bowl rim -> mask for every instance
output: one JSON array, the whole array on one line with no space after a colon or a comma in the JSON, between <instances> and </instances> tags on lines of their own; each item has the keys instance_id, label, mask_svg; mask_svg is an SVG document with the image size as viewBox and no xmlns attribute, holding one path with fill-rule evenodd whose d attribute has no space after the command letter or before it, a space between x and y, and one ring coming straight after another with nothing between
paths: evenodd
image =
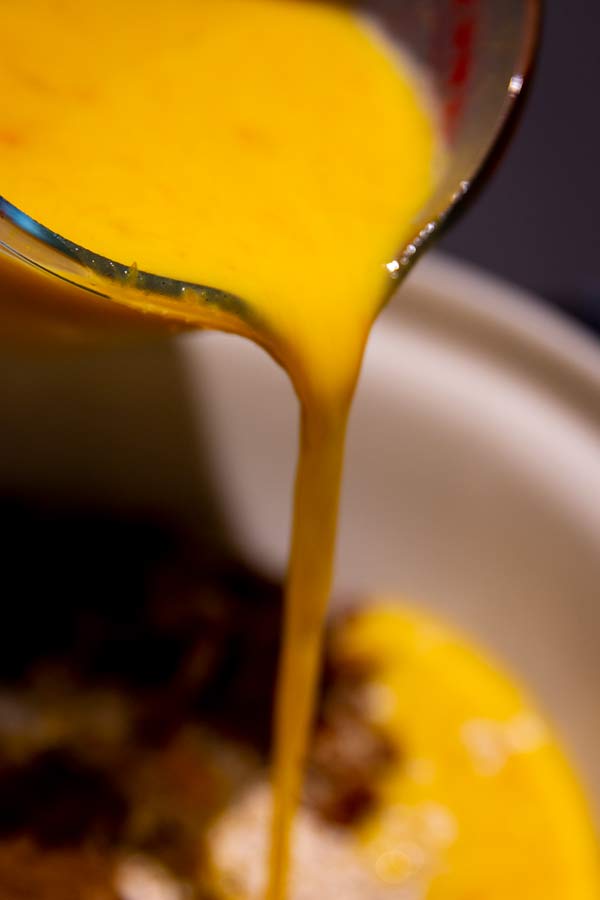
<instances>
[{"instance_id":1,"label":"bowl rim","mask_svg":"<svg viewBox=\"0 0 600 900\"><path fill-rule=\"evenodd\" d=\"M402 298L411 295L411 305L420 305L415 317L422 312L422 305L427 302L438 309L441 328L443 317L449 323L453 320L470 335L494 336L511 344L522 353L530 350L536 358L541 355L551 360L557 368L555 373L574 376L600 396L600 342L592 332L538 295L472 263L436 250L424 258L409 274L403 287L384 315L384 321L393 320L397 326L405 314Z\"/></svg>"}]
</instances>

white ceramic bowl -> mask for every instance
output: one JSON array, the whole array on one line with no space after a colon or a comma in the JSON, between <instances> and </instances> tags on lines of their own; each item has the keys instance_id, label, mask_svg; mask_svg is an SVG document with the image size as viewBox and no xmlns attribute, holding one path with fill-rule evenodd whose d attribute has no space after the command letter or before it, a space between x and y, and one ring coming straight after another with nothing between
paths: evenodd
<instances>
[{"instance_id":1,"label":"white ceramic bowl","mask_svg":"<svg viewBox=\"0 0 600 900\"><path fill-rule=\"evenodd\" d=\"M372 335L350 431L338 565L340 591L391 590L422 604L476 636L524 679L557 723L600 806L600 345L520 291L435 255L417 268ZM260 565L281 572L286 556L296 434L296 404L283 373L260 351L245 341L221 335L200 335L138 349L44 361L2 360L0 411L5 427L0 465L0 485L76 496L79 500L158 509L201 521L208 491L217 484L230 526L242 551Z\"/></svg>"},{"instance_id":2,"label":"white ceramic bowl","mask_svg":"<svg viewBox=\"0 0 600 900\"><path fill-rule=\"evenodd\" d=\"M600 802L600 345L520 291L453 262L434 257L417 268L377 327L371 341L352 420L343 500L337 583L340 591L392 590L428 607L477 637L524 679L556 722ZM252 346L215 336L204 341L203 353L185 355L191 380L200 377L208 408L207 432L213 437L213 457L231 525L248 556L277 571L285 564L296 431L296 408L284 376Z\"/></svg>"}]
</instances>

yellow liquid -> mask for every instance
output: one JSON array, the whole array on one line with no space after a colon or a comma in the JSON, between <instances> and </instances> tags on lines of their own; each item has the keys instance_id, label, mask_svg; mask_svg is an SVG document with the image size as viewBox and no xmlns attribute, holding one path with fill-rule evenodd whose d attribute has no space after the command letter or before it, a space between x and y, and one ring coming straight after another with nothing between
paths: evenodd
<instances>
[{"instance_id":1,"label":"yellow liquid","mask_svg":"<svg viewBox=\"0 0 600 900\"><path fill-rule=\"evenodd\" d=\"M548 900L596 900L600 892L597 846L582 795L565 758L543 718L520 689L498 667L437 620L383 597L342 628L335 653L345 661L369 666L372 718L397 748L400 761L378 787L381 802L359 833L361 848L385 883L420 889L429 900L462 900L466 898Z\"/></svg>"},{"instance_id":2,"label":"yellow liquid","mask_svg":"<svg viewBox=\"0 0 600 900\"><path fill-rule=\"evenodd\" d=\"M292 819L298 800L320 659L320 643L331 578L346 419L368 331L389 287L385 264L409 235L412 222L433 186L436 140L431 118L405 71L353 15L337 6L292 0L182 0L166 22L159 2L107 3L93 8L67 2L51 14L44 3L31 0L6 12L4 25L16 57L1 64L8 85L0 104L2 163L11 176L3 188L8 199L51 229L103 255L161 275L218 287L247 300L252 314L227 326L263 343L288 370L302 401L302 430L274 740L274 809L269 898L279 900L285 895ZM209 307L196 311L190 303L183 314L201 325L223 326Z\"/></svg>"},{"instance_id":3,"label":"yellow liquid","mask_svg":"<svg viewBox=\"0 0 600 900\"><path fill-rule=\"evenodd\" d=\"M346 420L369 329L389 290L388 263L412 232L414 219L433 190L438 148L431 115L405 65L346 6L303 0L179 0L169 8L155 0L87 4L25 0L2 10L4 49L0 61L0 160L3 195L39 222L84 247L139 270L222 289L244 301L238 313L208 304L201 292L188 291L177 301L141 295L127 286L113 287L114 305L57 284L3 256L3 280L25 308L42 298L59 313L62 301L73 307L72 318L85 326L86 306L101 324L123 315L127 306L171 321L235 331L260 343L286 368L300 397L302 425L274 741L274 808L268 900L282 900L286 894L291 825L297 802L319 668L322 626L330 588Z\"/></svg>"},{"instance_id":4,"label":"yellow liquid","mask_svg":"<svg viewBox=\"0 0 600 900\"><path fill-rule=\"evenodd\" d=\"M371 810L350 829L332 830L307 811L302 811L296 880L307 897L342 897L346 900L509 900L596 900L600 894L598 850L583 794L547 722L524 692L489 656L484 656L441 621L390 596L376 596L360 602L352 615L337 619L329 634L328 656L332 670L347 676L354 688L350 704L337 722L346 738L335 753L341 770L347 773L348 755L363 776L370 760ZM214 863L239 890L230 897L257 896L256 843L244 844L243 837L250 822L261 822L262 796L258 788L218 818L210 842ZM365 735L373 735L388 748L388 764L378 765L376 754L365 757ZM351 715L358 737L343 729L344 715ZM328 852L337 864L327 869ZM338 700L348 694L342 685Z\"/></svg>"},{"instance_id":5,"label":"yellow liquid","mask_svg":"<svg viewBox=\"0 0 600 900\"><path fill-rule=\"evenodd\" d=\"M389 285L385 267L410 233L411 222L432 189L435 131L412 82L353 15L336 5L297 0L180 0L167 12L159 0L78 4L70 0L49 6L41 0L27 0L2 10L2 28L12 45L0 63L3 85L0 100L0 156L3 196L39 222L96 253L152 273L216 287L242 298L252 309L252 323L238 322L236 329L260 337L287 367L303 394L334 406L351 389L368 329ZM180 314L213 326L214 312L190 307Z\"/></svg>"}]
</instances>

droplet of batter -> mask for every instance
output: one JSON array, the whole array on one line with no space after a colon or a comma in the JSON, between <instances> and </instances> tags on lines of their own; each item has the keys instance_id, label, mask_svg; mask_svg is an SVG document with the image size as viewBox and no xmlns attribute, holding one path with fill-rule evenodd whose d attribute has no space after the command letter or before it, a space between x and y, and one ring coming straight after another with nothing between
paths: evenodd
<instances>
[{"instance_id":1,"label":"droplet of batter","mask_svg":"<svg viewBox=\"0 0 600 900\"><path fill-rule=\"evenodd\" d=\"M404 843L381 855L377 861L375 866L378 877L387 884L394 885L401 885L406 883L422 870L426 864L427 859L423 849L416 844Z\"/></svg>"},{"instance_id":2,"label":"droplet of batter","mask_svg":"<svg viewBox=\"0 0 600 900\"><path fill-rule=\"evenodd\" d=\"M509 749L516 753L526 753L536 751L548 741L547 731L543 722L532 713L524 712L508 722L506 726L506 738Z\"/></svg>"},{"instance_id":3,"label":"droplet of batter","mask_svg":"<svg viewBox=\"0 0 600 900\"><path fill-rule=\"evenodd\" d=\"M477 774L488 777L496 775L504 768L508 755L506 743L499 723L491 720L475 719L464 723L461 730L461 739L470 756L474 768Z\"/></svg>"}]
</instances>

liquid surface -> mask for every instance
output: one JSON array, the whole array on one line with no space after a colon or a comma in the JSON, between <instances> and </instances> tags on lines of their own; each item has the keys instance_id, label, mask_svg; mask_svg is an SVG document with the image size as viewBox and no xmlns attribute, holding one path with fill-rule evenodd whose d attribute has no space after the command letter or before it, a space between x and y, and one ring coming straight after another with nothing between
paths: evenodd
<instances>
[{"instance_id":1,"label":"liquid surface","mask_svg":"<svg viewBox=\"0 0 600 900\"><path fill-rule=\"evenodd\" d=\"M376 799L371 813L348 833L325 829L307 809L302 811L292 899L332 896L352 900L508 900L595 900L600 892L598 853L584 798L551 728L520 687L472 644L417 608L406 607L395 597L380 597L360 605L350 619L335 625L328 662L337 671L359 673L353 700L353 712L392 745L392 761L371 777ZM230 878L242 884L241 896L260 897L260 875L257 871L257 846L242 839L252 817L261 821L261 793L256 791L217 823L212 847L217 862ZM321 855L320 865L311 865L310 850Z\"/></svg>"},{"instance_id":2,"label":"liquid surface","mask_svg":"<svg viewBox=\"0 0 600 900\"><path fill-rule=\"evenodd\" d=\"M593 900L600 892L598 854L583 796L551 731L520 688L469 644L440 624L415 611L401 610L396 603L383 605L358 617L342 631L339 654L372 665L372 714L403 754L401 766L381 786L382 808L365 827L361 837L381 879L391 884L411 884L429 900L461 900L468 897L484 897L488 900L525 897L529 900Z\"/></svg>"},{"instance_id":3,"label":"liquid surface","mask_svg":"<svg viewBox=\"0 0 600 900\"><path fill-rule=\"evenodd\" d=\"M36 220L79 245L140 270L220 288L244 300L240 316L226 326L262 343L287 368L302 401L302 429L275 731L274 781L275 799L268 899L283 900L286 894L290 831L299 793L319 667L322 627L330 587L346 420L368 330L390 286L385 265L412 233L413 220L433 188L438 154L435 129L426 103L403 63L344 6L300 0L181 0L167 11L158 0L87 4L25 0L3 10L2 94L0 98L0 166L3 172L2 195ZM201 307L192 296L181 300L186 317L200 326L225 327L218 310Z\"/></svg>"}]
</instances>

